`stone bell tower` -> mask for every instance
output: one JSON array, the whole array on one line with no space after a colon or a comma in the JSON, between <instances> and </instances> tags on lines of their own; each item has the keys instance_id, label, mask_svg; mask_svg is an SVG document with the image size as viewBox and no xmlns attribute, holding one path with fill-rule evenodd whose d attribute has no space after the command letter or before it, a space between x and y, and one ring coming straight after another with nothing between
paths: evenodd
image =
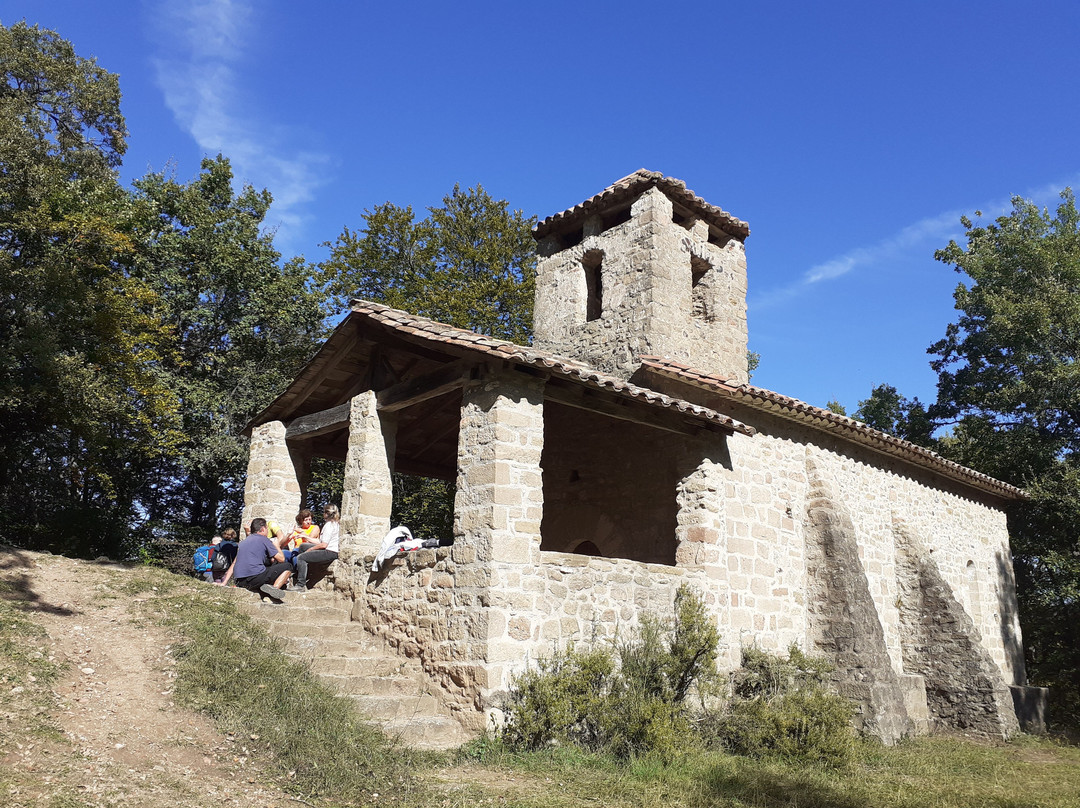
<instances>
[{"instance_id":1,"label":"stone bell tower","mask_svg":"<svg viewBox=\"0 0 1080 808\"><path fill-rule=\"evenodd\" d=\"M534 345L584 362L613 375L630 378L644 355L664 356L740 384L747 382L746 266L744 244L749 232L748 225L696 196L682 181L641 169L573 208L541 221L534 230L539 255L535 302Z\"/></svg>"}]
</instances>

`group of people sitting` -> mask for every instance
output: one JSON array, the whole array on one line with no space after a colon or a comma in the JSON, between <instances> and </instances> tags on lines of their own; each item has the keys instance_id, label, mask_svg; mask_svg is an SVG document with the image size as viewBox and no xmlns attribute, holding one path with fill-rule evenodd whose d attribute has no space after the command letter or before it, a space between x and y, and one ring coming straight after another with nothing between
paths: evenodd
<instances>
[{"instance_id":1,"label":"group of people sitting","mask_svg":"<svg viewBox=\"0 0 1080 808\"><path fill-rule=\"evenodd\" d=\"M263 518L255 517L245 529L248 537L229 548L225 533L231 533L234 540L236 536L235 531L223 531L221 543L216 545L217 552L228 554L232 549L233 560L219 581L211 572L202 574L217 585L226 585L233 579L238 586L260 594L276 603L282 603L286 592L305 593L307 589L309 566L313 564L327 565L339 557L339 510L334 504L328 504L323 509L324 525L320 528L314 521L312 511L304 509L297 514L295 527L286 532L279 524ZM295 584L289 584L295 572Z\"/></svg>"}]
</instances>

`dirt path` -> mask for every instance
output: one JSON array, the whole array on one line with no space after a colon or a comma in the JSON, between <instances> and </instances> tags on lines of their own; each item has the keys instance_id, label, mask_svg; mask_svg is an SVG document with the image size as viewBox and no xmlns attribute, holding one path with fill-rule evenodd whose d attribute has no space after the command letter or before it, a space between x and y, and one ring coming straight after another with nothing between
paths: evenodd
<instances>
[{"instance_id":1,"label":"dirt path","mask_svg":"<svg viewBox=\"0 0 1080 808\"><path fill-rule=\"evenodd\" d=\"M36 806L105 806L149 808L184 808L214 804L232 806L294 806L302 804L282 792L257 785L261 772L249 759L246 738L223 737L205 717L177 707L172 700L173 663L168 654L169 640L163 630L140 619L133 602L154 594L124 595L117 585L127 573L124 567L0 549L0 580L9 584L2 596L13 601L48 634L37 641L39 653L67 667L51 688L52 706L43 718L60 729L60 738L32 727L32 722L5 726L0 739L0 804L13 808ZM23 693L18 683L0 683L10 700Z\"/></svg>"}]
</instances>

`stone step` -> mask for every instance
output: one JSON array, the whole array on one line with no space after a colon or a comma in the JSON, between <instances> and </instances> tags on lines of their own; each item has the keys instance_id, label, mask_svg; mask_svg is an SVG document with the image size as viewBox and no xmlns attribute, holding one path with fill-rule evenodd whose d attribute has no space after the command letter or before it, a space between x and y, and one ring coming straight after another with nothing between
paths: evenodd
<instances>
[{"instance_id":1,"label":"stone step","mask_svg":"<svg viewBox=\"0 0 1080 808\"><path fill-rule=\"evenodd\" d=\"M439 751L456 748L470 741L475 736L463 728L455 719L443 716L416 718L410 720L389 722L382 727L385 733L403 745L419 749Z\"/></svg>"},{"instance_id":2,"label":"stone step","mask_svg":"<svg viewBox=\"0 0 1080 808\"><path fill-rule=\"evenodd\" d=\"M355 694L351 696L361 713L376 721L406 722L416 718L428 718L439 717L441 705L437 698L430 694L424 693L410 696L401 695L397 696L360 694Z\"/></svg>"},{"instance_id":3,"label":"stone step","mask_svg":"<svg viewBox=\"0 0 1080 808\"><path fill-rule=\"evenodd\" d=\"M252 616L274 615L273 620L280 622L302 622L314 625L330 625L350 622L350 613L348 609L336 606L319 606L293 603L288 600L280 605L252 597L238 601L238 605L241 610Z\"/></svg>"},{"instance_id":4,"label":"stone step","mask_svg":"<svg viewBox=\"0 0 1080 808\"><path fill-rule=\"evenodd\" d=\"M340 622L333 624L311 624L303 622L273 620L263 624L268 631L278 637L286 639L299 638L309 638L319 640L348 640L352 635L350 624Z\"/></svg>"},{"instance_id":5,"label":"stone step","mask_svg":"<svg viewBox=\"0 0 1080 808\"><path fill-rule=\"evenodd\" d=\"M382 654L375 655L323 657L325 656L305 657L314 672L320 675L335 676L346 676L388 677L404 675L406 663L398 658Z\"/></svg>"},{"instance_id":6,"label":"stone step","mask_svg":"<svg viewBox=\"0 0 1080 808\"><path fill-rule=\"evenodd\" d=\"M343 656L326 656L314 655L305 650L292 648L286 651L286 656L308 664L315 674L332 676L365 676L386 677L408 675L407 666L397 657L384 654L374 654L369 651L358 655Z\"/></svg>"},{"instance_id":7,"label":"stone step","mask_svg":"<svg viewBox=\"0 0 1080 808\"><path fill-rule=\"evenodd\" d=\"M426 695L423 684L408 676L402 675L379 676L362 674L342 675L319 673L319 678L336 689L341 695L358 696L389 697L406 700Z\"/></svg>"},{"instance_id":8,"label":"stone step","mask_svg":"<svg viewBox=\"0 0 1080 808\"><path fill-rule=\"evenodd\" d=\"M284 609L280 610L280 620L286 621L307 623L313 625L329 625L341 623L348 623L350 619L349 611L345 609L299 605L295 605L287 601Z\"/></svg>"},{"instance_id":9,"label":"stone step","mask_svg":"<svg viewBox=\"0 0 1080 808\"><path fill-rule=\"evenodd\" d=\"M290 638L280 638L287 646L297 653L309 657L361 657L381 655L388 653L371 647L366 640L357 638L332 640L309 637L292 637Z\"/></svg>"},{"instance_id":10,"label":"stone step","mask_svg":"<svg viewBox=\"0 0 1080 808\"><path fill-rule=\"evenodd\" d=\"M239 607L281 641L287 656L307 664L320 679L352 699L361 713L380 725L387 734L410 746L425 749L450 749L467 742L473 736L461 726L443 700L443 695L419 668L418 660L409 660L385 648L357 623L351 622L349 609L345 601L332 592L310 592L305 595L287 594L285 606L261 601L252 594L241 590L235 595Z\"/></svg>"}]
</instances>

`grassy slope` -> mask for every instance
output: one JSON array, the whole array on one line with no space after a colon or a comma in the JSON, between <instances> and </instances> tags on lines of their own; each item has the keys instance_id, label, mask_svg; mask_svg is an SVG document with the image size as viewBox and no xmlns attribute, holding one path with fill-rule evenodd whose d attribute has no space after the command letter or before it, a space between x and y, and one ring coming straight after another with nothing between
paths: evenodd
<instances>
[{"instance_id":1,"label":"grassy slope","mask_svg":"<svg viewBox=\"0 0 1080 808\"><path fill-rule=\"evenodd\" d=\"M398 748L355 715L350 704L320 686L306 669L282 656L276 644L235 607L224 593L157 571L144 569L115 575L111 586L124 595L157 587L158 596L145 602L145 619L164 622L179 638L174 650L178 662L177 697L214 717L223 732L255 737L268 767L281 773L283 787L310 804L328 807L380 804L439 806L491 805L554 808L561 806L756 806L760 808L906 808L925 805L952 808L1080 808L1080 749L1025 737L1012 744L990 745L941 738L921 739L889 750L870 743L862 745L855 764L839 770L773 761L757 761L715 753L689 753L670 767L643 761L624 767L567 749L525 756L511 755L491 741L474 744L453 761ZM6 722L31 722L43 736L50 733L48 685L58 670L44 654L40 631L0 589L0 718L0 746L5 741ZM0 799L11 775L0 770Z\"/></svg>"}]
</instances>

